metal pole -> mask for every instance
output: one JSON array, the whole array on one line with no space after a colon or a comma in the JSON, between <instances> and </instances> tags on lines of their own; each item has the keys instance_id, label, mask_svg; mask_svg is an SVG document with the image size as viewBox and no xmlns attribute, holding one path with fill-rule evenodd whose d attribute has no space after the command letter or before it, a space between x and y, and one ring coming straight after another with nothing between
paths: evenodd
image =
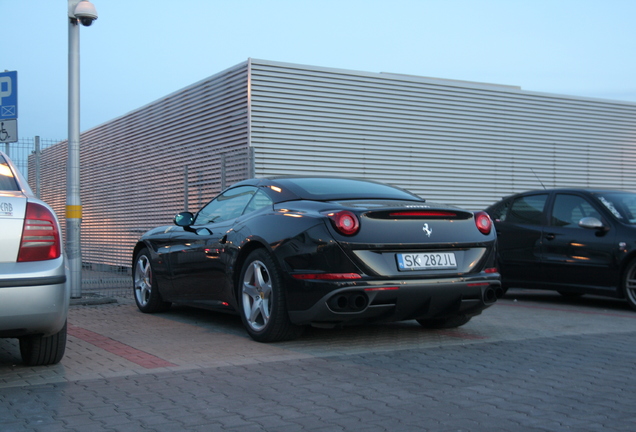
<instances>
[{"instance_id":1,"label":"metal pole","mask_svg":"<svg viewBox=\"0 0 636 432\"><path fill-rule=\"evenodd\" d=\"M255 151L254 147L249 147L248 150L248 178L252 178L256 177L255 172Z\"/></svg>"},{"instance_id":2,"label":"metal pole","mask_svg":"<svg viewBox=\"0 0 636 432\"><path fill-rule=\"evenodd\" d=\"M81 276L82 266L80 228L82 215L82 209L80 197L80 106L79 74L80 70L79 53L79 22L75 19L69 19L69 46L68 69L68 146L67 179L66 226L66 251L70 273L71 298L81 298Z\"/></svg>"},{"instance_id":3,"label":"metal pole","mask_svg":"<svg viewBox=\"0 0 636 432\"><path fill-rule=\"evenodd\" d=\"M221 156L221 183L221 190L222 192L225 188L226 180L226 170L225 172L226 166L226 156L224 152Z\"/></svg>"},{"instance_id":4,"label":"metal pole","mask_svg":"<svg viewBox=\"0 0 636 432\"><path fill-rule=\"evenodd\" d=\"M189 184L188 169L188 165L185 165L184 170L184 211L188 211L189 207Z\"/></svg>"},{"instance_id":5,"label":"metal pole","mask_svg":"<svg viewBox=\"0 0 636 432\"><path fill-rule=\"evenodd\" d=\"M40 194L41 180L40 178L41 174L40 172L41 168L41 158L40 141L40 137L36 135L35 140L35 193L38 198L40 198Z\"/></svg>"}]
</instances>

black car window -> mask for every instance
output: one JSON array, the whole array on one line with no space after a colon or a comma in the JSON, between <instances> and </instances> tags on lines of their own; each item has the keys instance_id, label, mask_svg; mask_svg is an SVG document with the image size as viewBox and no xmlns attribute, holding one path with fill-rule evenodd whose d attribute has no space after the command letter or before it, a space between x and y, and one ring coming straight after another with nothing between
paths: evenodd
<instances>
[{"instance_id":1,"label":"black car window","mask_svg":"<svg viewBox=\"0 0 636 432\"><path fill-rule=\"evenodd\" d=\"M0 156L0 190L7 191L18 191L19 189L16 181L10 168L8 164L2 156Z\"/></svg>"},{"instance_id":2,"label":"black car window","mask_svg":"<svg viewBox=\"0 0 636 432\"><path fill-rule=\"evenodd\" d=\"M583 197L569 194L556 194L550 221L552 226L568 227L575 228L580 228L578 224L581 219L585 217L594 217L600 220L600 215L595 209L592 204Z\"/></svg>"},{"instance_id":3,"label":"black car window","mask_svg":"<svg viewBox=\"0 0 636 432\"><path fill-rule=\"evenodd\" d=\"M247 214L261 209L267 207L272 207L273 203L272 199L265 194L262 190L259 190L253 197L245 209L243 214Z\"/></svg>"},{"instance_id":4,"label":"black car window","mask_svg":"<svg viewBox=\"0 0 636 432\"><path fill-rule=\"evenodd\" d=\"M236 218L240 216L257 189L252 186L241 186L229 190L218 196L212 201L200 210L197 215L195 220L194 225L200 225L219 222Z\"/></svg>"},{"instance_id":5,"label":"black car window","mask_svg":"<svg viewBox=\"0 0 636 432\"><path fill-rule=\"evenodd\" d=\"M512 203L506 215L502 215L501 220L511 223L515 223L537 225L541 225L543 212L548 196L547 194L542 194L538 195L533 195L516 198Z\"/></svg>"},{"instance_id":6,"label":"black car window","mask_svg":"<svg viewBox=\"0 0 636 432\"><path fill-rule=\"evenodd\" d=\"M497 221L505 221L512 201L506 200L498 204L493 206L490 214L493 219Z\"/></svg>"}]
</instances>

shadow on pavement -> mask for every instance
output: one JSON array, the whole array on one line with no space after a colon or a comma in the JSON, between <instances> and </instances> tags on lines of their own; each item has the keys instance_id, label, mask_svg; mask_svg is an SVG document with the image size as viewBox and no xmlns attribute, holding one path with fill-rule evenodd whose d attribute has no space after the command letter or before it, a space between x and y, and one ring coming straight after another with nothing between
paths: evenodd
<instances>
[{"instance_id":1,"label":"shadow on pavement","mask_svg":"<svg viewBox=\"0 0 636 432\"><path fill-rule=\"evenodd\" d=\"M533 302L545 305L573 306L597 309L606 309L616 311L623 311L628 312L633 311L624 299L589 295L575 296L577 295L562 295L555 291L545 290L537 290L517 288L511 288L502 299L507 300Z\"/></svg>"}]
</instances>

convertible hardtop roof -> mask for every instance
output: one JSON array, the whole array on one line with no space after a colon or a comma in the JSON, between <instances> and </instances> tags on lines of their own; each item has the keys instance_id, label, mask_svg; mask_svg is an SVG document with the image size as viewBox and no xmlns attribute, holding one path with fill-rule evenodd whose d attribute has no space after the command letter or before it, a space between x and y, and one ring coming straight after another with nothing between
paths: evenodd
<instances>
[{"instance_id":1,"label":"convertible hardtop roof","mask_svg":"<svg viewBox=\"0 0 636 432\"><path fill-rule=\"evenodd\" d=\"M323 176L279 176L246 180L235 185L251 185L270 188L276 192L282 194L279 202L296 199L322 201L365 199L405 200L423 202L423 199L401 188L369 180L356 178Z\"/></svg>"}]
</instances>

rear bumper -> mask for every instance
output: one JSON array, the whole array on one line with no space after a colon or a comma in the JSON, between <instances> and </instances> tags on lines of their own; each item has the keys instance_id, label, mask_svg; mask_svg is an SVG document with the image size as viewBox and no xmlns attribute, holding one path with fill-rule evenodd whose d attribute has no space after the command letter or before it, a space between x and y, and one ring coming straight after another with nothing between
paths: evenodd
<instances>
[{"instance_id":1,"label":"rear bumper","mask_svg":"<svg viewBox=\"0 0 636 432\"><path fill-rule=\"evenodd\" d=\"M67 318L70 296L70 292L64 258L59 259L32 263L0 263L0 337L18 337L35 334L40 334L47 336L58 332L64 325Z\"/></svg>"},{"instance_id":2,"label":"rear bumper","mask_svg":"<svg viewBox=\"0 0 636 432\"><path fill-rule=\"evenodd\" d=\"M338 287L324 296L310 308L302 311L294 310L289 312L290 320L297 325L321 325L357 324L367 322L386 322L416 319L429 319L450 317L459 315L472 316L478 315L485 309L494 304L503 293L498 275L488 278L480 277L472 280L467 278L400 281L387 281L368 283L358 283L354 286Z\"/></svg>"}]
</instances>

